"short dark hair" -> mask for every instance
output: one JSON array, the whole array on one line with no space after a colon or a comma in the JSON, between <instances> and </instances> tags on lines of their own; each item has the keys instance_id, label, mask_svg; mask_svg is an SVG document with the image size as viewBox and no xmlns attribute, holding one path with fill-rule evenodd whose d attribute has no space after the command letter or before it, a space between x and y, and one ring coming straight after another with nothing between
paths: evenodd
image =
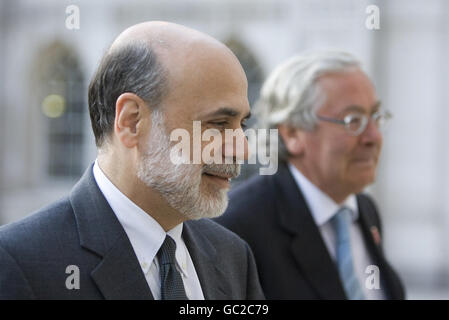
<instances>
[{"instance_id":1,"label":"short dark hair","mask_svg":"<svg viewBox=\"0 0 449 320\"><path fill-rule=\"evenodd\" d=\"M164 68L157 58L156 54L149 44L144 42L133 42L113 50L109 50L104 56L89 86L88 95L89 113L97 147L102 147L106 137L111 134L114 125L116 105L116 101L121 94L128 92L133 93L149 104L150 107L155 108L159 105L166 91L167 83L167 75Z\"/></svg>"}]
</instances>

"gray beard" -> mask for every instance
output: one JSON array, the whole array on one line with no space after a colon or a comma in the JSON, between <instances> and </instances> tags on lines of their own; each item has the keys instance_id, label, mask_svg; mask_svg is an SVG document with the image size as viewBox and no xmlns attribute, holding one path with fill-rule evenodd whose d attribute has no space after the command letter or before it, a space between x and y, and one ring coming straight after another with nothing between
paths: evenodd
<instances>
[{"instance_id":1,"label":"gray beard","mask_svg":"<svg viewBox=\"0 0 449 320\"><path fill-rule=\"evenodd\" d=\"M169 135L166 134L163 122L163 113L155 109L152 114L153 117L148 152L142 155L138 165L137 177L146 185L161 194L170 206L179 212L189 220L195 220L203 218L213 218L222 215L226 209L228 204L227 189L214 188L214 190L201 191L202 172L229 173L236 176L240 173L240 165L236 164L220 165L213 164L209 165L193 164L173 164L170 158L170 146Z\"/></svg>"}]
</instances>

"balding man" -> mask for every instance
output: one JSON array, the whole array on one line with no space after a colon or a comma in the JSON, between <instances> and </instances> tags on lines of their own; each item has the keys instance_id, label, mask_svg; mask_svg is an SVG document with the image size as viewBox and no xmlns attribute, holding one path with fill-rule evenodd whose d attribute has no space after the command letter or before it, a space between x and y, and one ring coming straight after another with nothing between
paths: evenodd
<instances>
[{"instance_id":1,"label":"balding man","mask_svg":"<svg viewBox=\"0 0 449 320\"><path fill-rule=\"evenodd\" d=\"M220 215L226 208L229 179L239 174L239 164L174 163L170 156L171 147L170 132L182 128L192 135L193 121L200 121L203 130L212 128L220 130L224 127L243 133L241 126L249 112L246 77L240 63L227 47L209 36L179 25L163 22L148 22L128 28L114 42L104 57L89 86L89 110L99 155L68 196L21 221L0 228L0 298L25 299L263 299L253 255L247 244L234 234L208 219ZM241 150L233 149L235 159L247 157L246 146Z\"/></svg>"}]
</instances>

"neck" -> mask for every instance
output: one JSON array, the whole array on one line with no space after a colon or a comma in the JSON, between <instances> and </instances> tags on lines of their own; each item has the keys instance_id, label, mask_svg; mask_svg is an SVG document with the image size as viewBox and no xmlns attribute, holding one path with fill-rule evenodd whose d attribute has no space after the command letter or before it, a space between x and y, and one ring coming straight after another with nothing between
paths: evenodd
<instances>
[{"instance_id":1,"label":"neck","mask_svg":"<svg viewBox=\"0 0 449 320\"><path fill-rule=\"evenodd\" d=\"M316 174L314 170L310 170L303 162L298 159L289 159L289 162L304 175L307 179L324 193L330 197L334 202L340 205L353 193L347 190L346 190L340 185L331 184L325 182L325 179L322 179L319 174Z\"/></svg>"},{"instance_id":2,"label":"neck","mask_svg":"<svg viewBox=\"0 0 449 320\"><path fill-rule=\"evenodd\" d=\"M129 165L136 163L128 160L124 161L116 156L112 156L98 155L98 164L100 168L106 176L123 194L144 211L159 223L166 232L186 220L184 216L170 206L161 194L144 184L136 175L137 169L134 165Z\"/></svg>"}]
</instances>

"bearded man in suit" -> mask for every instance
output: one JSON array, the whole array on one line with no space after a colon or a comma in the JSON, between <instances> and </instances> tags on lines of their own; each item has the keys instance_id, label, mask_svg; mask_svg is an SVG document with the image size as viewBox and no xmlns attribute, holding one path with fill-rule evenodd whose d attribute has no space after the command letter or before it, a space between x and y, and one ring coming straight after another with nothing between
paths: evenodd
<instances>
[{"instance_id":1,"label":"bearded man in suit","mask_svg":"<svg viewBox=\"0 0 449 320\"><path fill-rule=\"evenodd\" d=\"M106 53L91 82L89 89L89 110L99 156L67 197L22 220L0 228L0 298L7 299L263 299L253 255L248 245L233 233L208 219L222 214L226 208L229 180L239 174L239 164L173 163L170 154L172 143L169 133L176 129L183 129L192 134L192 121L200 121L203 130L228 128L234 130L243 137L242 125L249 113L246 76L238 60L226 46L211 37L183 26L165 22L145 22L131 27L120 34ZM245 145L242 150L232 149L234 160L247 158Z\"/></svg>"}]
</instances>

